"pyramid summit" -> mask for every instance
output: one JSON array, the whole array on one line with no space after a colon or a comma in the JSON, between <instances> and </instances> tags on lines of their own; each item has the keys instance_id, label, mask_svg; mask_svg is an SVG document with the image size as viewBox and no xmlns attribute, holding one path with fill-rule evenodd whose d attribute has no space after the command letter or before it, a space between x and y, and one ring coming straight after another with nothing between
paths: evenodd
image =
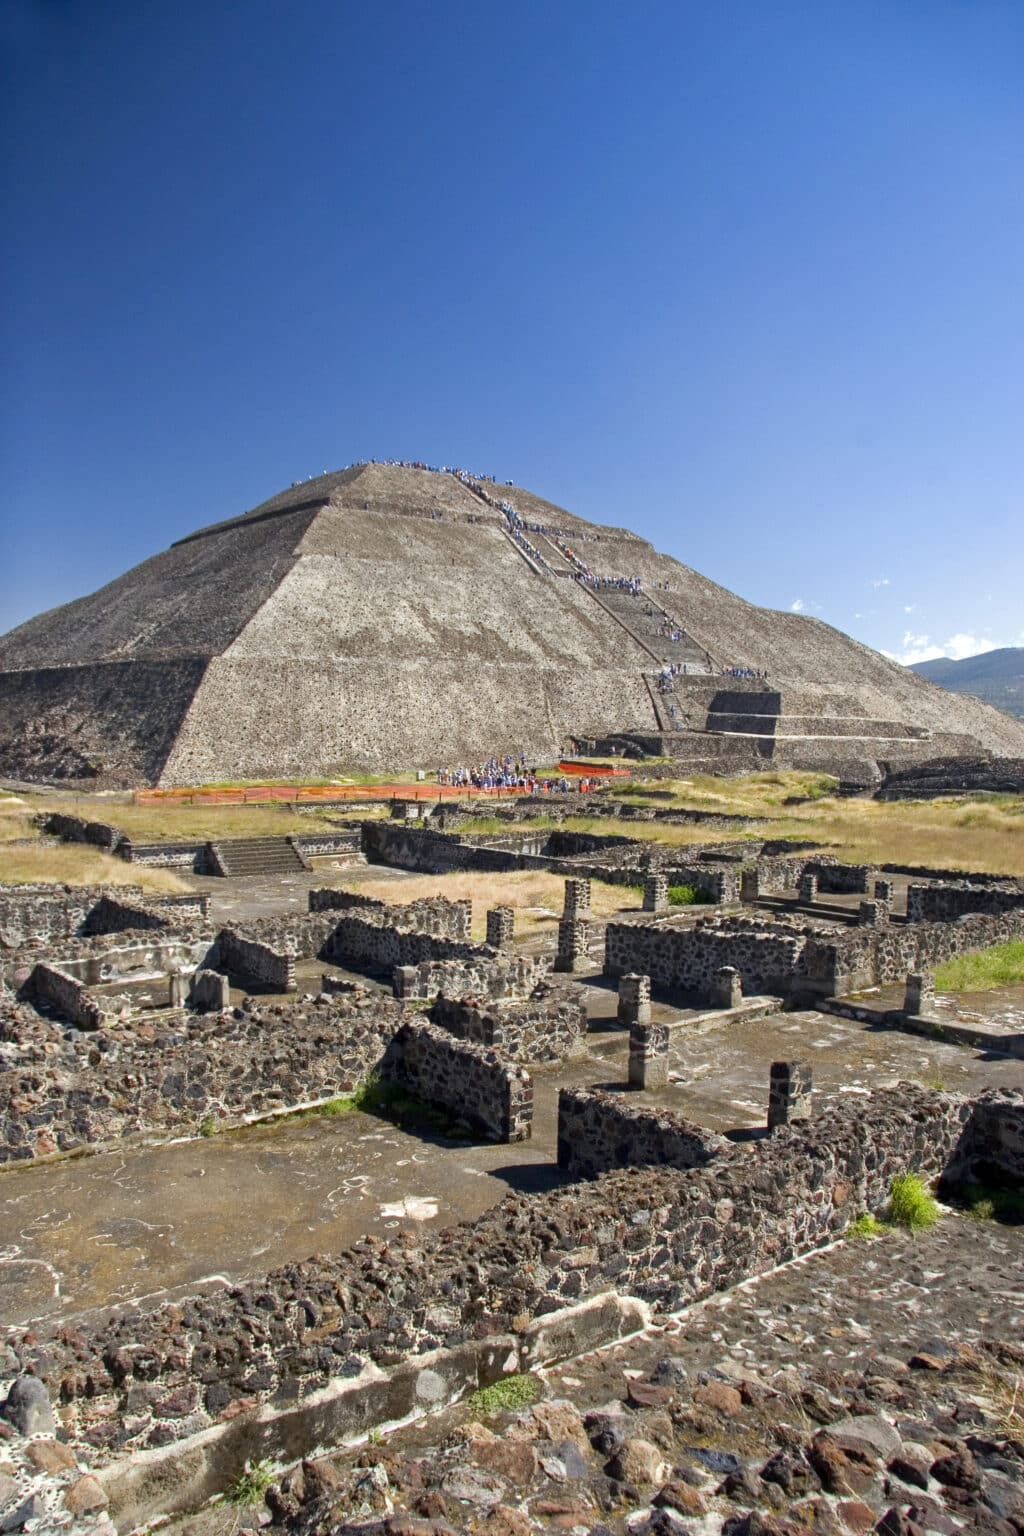
<instances>
[{"instance_id":1,"label":"pyramid summit","mask_svg":"<svg viewBox=\"0 0 1024 1536\"><path fill-rule=\"evenodd\" d=\"M191 533L93 594L34 618L0 638L0 773L31 779L89 779L128 785L315 773L343 765L374 770L480 759L511 745L549 759L570 738L608 738L676 756L688 767L726 770L766 763L827 768L948 756L1024 755L1024 725L971 698L953 696L816 619L756 607L666 555L631 531L589 522L525 490L455 471L371 461L298 483L241 515Z\"/></svg>"}]
</instances>

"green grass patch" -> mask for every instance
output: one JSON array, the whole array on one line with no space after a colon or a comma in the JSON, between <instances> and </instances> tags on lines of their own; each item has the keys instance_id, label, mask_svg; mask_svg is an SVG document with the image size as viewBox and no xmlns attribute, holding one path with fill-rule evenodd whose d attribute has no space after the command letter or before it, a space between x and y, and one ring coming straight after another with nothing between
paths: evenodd
<instances>
[{"instance_id":1,"label":"green grass patch","mask_svg":"<svg viewBox=\"0 0 1024 1536\"><path fill-rule=\"evenodd\" d=\"M267 1491L274 1481L274 1474L270 1464L265 1461L246 1461L244 1470L226 1490L223 1495L224 1502L236 1506L252 1506L263 1502Z\"/></svg>"},{"instance_id":2,"label":"green grass patch","mask_svg":"<svg viewBox=\"0 0 1024 1536\"><path fill-rule=\"evenodd\" d=\"M670 904L676 906L688 906L698 904L707 904L713 902L713 897L703 888L688 884L672 886L668 888L668 899Z\"/></svg>"},{"instance_id":3,"label":"green grass patch","mask_svg":"<svg viewBox=\"0 0 1024 1536\"><path fill-rule=\"evenodd\" d=\"M1015 940L957 956L938 967L935 973L936 989L946 992L985 990L1024 981L1024 941Z\"/></svg>"},{"instance_id":4,"label":"green grass patch","mask_svg":"<svg viewBox=\"0 0 1024 1536\"><path fill-rule=\"evenodd\" d=\"M848 1238L859 1240L872 1240L884 1235L885 1228L872 1213L866 1212L860 1215L847 1229L844 1235Z\"/></svg>"},{"instance_id":5,"label":"green grass patch","mask_svg":"<svg viewBox=\"0 0 1024 1536\"><path fill-rule=\"evenodd\" d=\"M533 1403L539 1394L539 1386L535 1378L528 1374L515 1374L473 1393L467 1400L468 1407L475 1412L488 1414L504 1411L515 1411L526 1407Z\"/></svg>"},{"instance_id":6,"label":"green grass patch","mask_svg":"<svg viewBox=\"0 0 1024 1536\"><path fill-rule=\"evenodd\" d=\"M935 1224L939 1217L939 1209L936 1201L920 1177L912 1173L895 1177L891 1184L887 1216L890 1223L914 1232L926 1229Z\"/></svg>"}]
</instances>

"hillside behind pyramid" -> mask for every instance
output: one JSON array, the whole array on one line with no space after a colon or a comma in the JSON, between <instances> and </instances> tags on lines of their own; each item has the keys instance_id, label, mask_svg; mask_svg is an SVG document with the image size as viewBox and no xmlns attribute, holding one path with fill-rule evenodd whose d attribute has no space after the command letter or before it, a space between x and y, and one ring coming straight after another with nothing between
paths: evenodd
<instances>
[{"instance_id":1,"label":"hillside behind pyramid","mask_svg":"<svg viewBox=\"0 0 1024 1536\"><path fill-rule=\"evenodd\" d=\"M88 779L127 785L321 773L342 765L372 770L473 762L510 747L550 760L572 737L673 753L688 767L735 768L766 761L818 767L988 753L1024 757L1024 725L972 698L952 696L816 619L754 607L626 530L589 522L523 489L453 472L368 462L296 485L240 516L200 529L88 596L38 616L0 638L0 773L31 779Z\"/></svg>"}]
</instances>

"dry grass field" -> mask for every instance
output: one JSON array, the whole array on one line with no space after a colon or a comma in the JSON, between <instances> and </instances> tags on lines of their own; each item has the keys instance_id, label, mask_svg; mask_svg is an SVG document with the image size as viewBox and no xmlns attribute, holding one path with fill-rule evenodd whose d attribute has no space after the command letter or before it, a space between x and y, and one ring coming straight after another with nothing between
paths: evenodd
<instances>
[{"instance_id":1,"label":"dry grass field","mask_svg":"<svg viewBox=\"0 0 1024 1536\"><path fill-rule=\"evenodd\" d=\"M48 845L42 841L32 819L37 807L20 797L0 795L0 882L9 883L136 885L154 893L180 893L189 888L185 881L170 871L130 864L84 845Z\"/></svg>"},{"instance_id":2,"label":"dry grass field","mask_svg":"<svg viewBox=\"0 0 1024 1536\"><path fill-rule=\"evenodd\" d=\"M888 862L977 870L1006 875L1024 875L1024 796L967 795L917 801L888 802L832 797L828 792L832 781L819 774L765 773L726 779L699 777L635 787L627 797L635 803L712 810L758 818L756 825L740 835L812 839L847 862L883 863ZM647 825L643 832L630 821L612 823L616 830L674 844L708 839L708 830ZM785 805L787 798L810 796L803 804Z\"/></svg>"}]
</instances>

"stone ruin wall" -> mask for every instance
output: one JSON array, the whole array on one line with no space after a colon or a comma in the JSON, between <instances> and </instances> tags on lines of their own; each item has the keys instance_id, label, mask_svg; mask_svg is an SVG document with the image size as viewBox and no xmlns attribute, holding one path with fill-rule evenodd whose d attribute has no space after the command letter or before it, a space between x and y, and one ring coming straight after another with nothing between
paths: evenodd
<instances>
[{"instance_id":1,"label":"stone ruin wall","mask_svg":"<svg viewBox=\"0 0 1024 1536\"><path fill-rule=\"evenodd\" d=\"M33 969L23 991L37 1002L53 1009L81 1030L98 1030L107 1020L101 1001L92 995L84 983L58 967L40 962Z\"/></svg>"},{"instance_id":2,"label":"stone ruin wall","mask_svg":"<svg viewBox=\"0 0 1024 1536\"><path fill-rule=\"evenodd\" d=\"M648 975L655 985L666 989L710 993L716 972L726 965L738 970L745 994L787 994L808 939L804 932L741 919L720 926L713 920L699 920L689 927L674 927L671 920L659 923L608 923L605 938L605 974L613 978L625 974Z\"/></svg>"},{"instance_id":3,"label":"stone ruin wall","mask_svg":"<svg viewBox=\"0 0 1024 1536\"><path fill-rule=\"evenodd\" d=\"M496 1050L509 1060L534 1064L553 1064L581 1054L588 1023L584 1002L577 989L541 984L527 1002L485 1007L474 997L438 997L430 1013L431 1021L453 1036Z\"/></svg>"},{"instance_id":4,"label":"stone ruin wall","mask_svg":"<svg viewBox=\"0 0 1024 1536\"><path fill-rule=\"evenodd\" d=\"M257 940L245 937L232 929L226 927L218 936L217 949L220 966L230 974L242 974L253 984L264 986L275 992L290 992L296 989L295 968L295 954L293 950L278 950Z\"/></svg>"},{"instance_id":5,"label":"stone ruin wall","mask_svg":"<svg viewBox=\"0 0 1024 1536\"><path fill-rule=\"evenodd\" d=\"M503 1127L517 1140L529 1135L533 1089L527 1074L489 1049L461 1040L414 1016L391 999L355 986L352 991L313 1003L232 1010L209 1016L181 1013L152 1021L144 1032L106 1020L104 1029L86 1036L26 1014L7 1021L0 1047L0 1165L120 1143L127 1138L159 1139L196 1133L206 1124L218 1128L351 1093L373 1073L403 1081L420 1096L498 1137Z\"/></svg>"},{"instance_id":6,"label":"stone ruin wall","mask_svg":"<svg viewBox=\"0 0 1024 1536\"><path fill-rule=\"evenodd\" d=\"M530 1138L533 1113L533 1087L530 1075L520 1066L511 1065L488 1047L458 1038L434 1024L421 1021L404 1025L395 1042L394 1064L386 1067L387 1075L408 1087L420 1100L441 1106L494 1142L517 1142Z\"/></svg>"},{"instance_id":7,"label":"stone ruin wall","mask_svg":"<svg viewBox=\"0 0 1024 1536\"><path fill-rule=\"evenodd\" d=\"M93 936L140 929L169 929L179 927L185 921L208 921L210 902L209 896L202 894L153 900L136 899L120 892L104 893L89 912L79 931L84 936Z\"/></svg>"},{"instance_id":8,"label":"stone ruin wall","mask_svg":"<svg viewBox=\"0 0 1024 1536\"><path fill-rule=\"evenodd\" d=\"M559 1093L557 1158L559 1167L573 1179L592 1179L604 1172L630 1167L665 1167L683 1170L703 1167L732 1148L730 1142L666 1109L633 1106L622 1095L601 1090L562 1088Z\"/></svg>"},{"instance_id":9,"label":"stone ruin wall","mask_svg":"<svg viewBox=\"0 0 1024 1536\"><path fill-rule=\"evenodd\" d=\"M954 956L1024 936L1023 906L996 915L970 914L954 922L891 924L829 931L754 918L701 919L689 926L674 926L673 921L607 924L604 973L611 977L634 973L650 976L653 984L666 989L713 994L715 971L729 965L739 973L744 994L761 993L791 997L814 994L829 997L903 979L909 974L931 969Z\"/></svg>"},{"instance_id":10,"label":"stone ruin wall","mask_svg":"<svg viewBox=\"0 0 1024 1536\"><path fill-rule=\"evenodd\" d=\"M978 885L972 882L962 881L933 885L909 884L907 891L907 919L912 922L927 921L954 922L965 914L979 913L998 914L1024 908L1024 882L1008 882L1002 885Z\"/></svg>"},{"instance_id":11,"label":"stone ruin wall","mask_svg":"<svg viewBox=\"0 0 1024 1536\"><path fill-rule=\"evenodd\" d=\"M154 1024L143 1038L132 1025L108 1027L99 1034L68 1039L57 1026L46 1026L49 1038L36 1045L37 1031L29 1025L24 1046L12 1042L0 1049L0 1163L16 1162L116 1143L125 1138L194 1135L205 1120L228 1124L350 1092L376 1067L402 1022L401 1009L387 999L365 996L306 1009L289 1007L210 1016L181 1016Z\"/></svg>"},{"instance_id":12,"label":"stone ruin wall","mask_svg":"<svg viewBox=\"0 0 1024 1536\"><path fill-rule=\"evenodd\" d=\"M82 932L86 919L102 897L131 902L143 902L143 888L133 885L110 889L61 885L9 886L0 889L0 950L17 948L34 940L44 941L75 936Z\"/></svg>"},{"instance_id":13,"label":"stone ruin wall","mask_svg":"<svg viewBox=\"0 0 1024 1536\"><path fill-rule=\"evenodd\" d=\"M497 1378L515 1361L524 1370L628 1333L643 1323L634 1303L671 1312L833 1240L861 1210L880 1211L894 1177L911 1169L929 1179L966 1153L976 1105L905 1084L852 1106L838 1105L812 1123L780 1129L761 1143L729 1150L699 1169L642 1168L602 1174L594 1181L535 1196L510 1195L473 1223L392 1238L366 1237L344 1253L288 1265L254 1281L145 1313L118 1312L74 1335L40 1340L34 1331L13 1339L7 1375L33 1370L47 1387L68 1441L81 1444L118 1503L144 1497L148 1479L168 1480L167 1456L138 1461L142 1448L173 1453L177 1497L196 1503L249 1457L294 1456L296 1440L359 1432L417 1407L422 1363L445 1396ZM1009 1096L1005 1123L1021 1135L1024 1095ZM238 1416L243 1398L253 1411Z\"/></svg>"},{"instance_id":14,"label":"stone ruin wall","mask_svg":"<svg viewBox=\"0 0 1024 1536\"><path fill-rule=\"evenodd\" d=\"M406 1000L436 998L440 992L451 998L504 999L528 997L551 968L550 958L497 952L491 950L464 960L425 960L414 966L395 967L393 982L396 996Z\"/></svg>"}]
</instances>

